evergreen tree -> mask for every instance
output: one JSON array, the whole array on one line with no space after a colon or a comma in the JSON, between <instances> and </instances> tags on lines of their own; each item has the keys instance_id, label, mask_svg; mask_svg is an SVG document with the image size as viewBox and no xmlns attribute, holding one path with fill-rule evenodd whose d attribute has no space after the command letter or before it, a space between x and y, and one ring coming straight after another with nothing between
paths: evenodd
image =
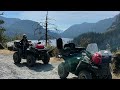
<instances>
[{"instance_id":1,"label":"evergreen tree","mask_svg":"<svg viewBox=\"0 0 120 90\"><path fill-rule=\"evenodd\" d=\"M5 23L4 22L3 20L0 20L0 43L4 44L6 41L7 40L5 35L4 34L5 30L6 31L1 25Z\"/></svg>"}]
</instances>

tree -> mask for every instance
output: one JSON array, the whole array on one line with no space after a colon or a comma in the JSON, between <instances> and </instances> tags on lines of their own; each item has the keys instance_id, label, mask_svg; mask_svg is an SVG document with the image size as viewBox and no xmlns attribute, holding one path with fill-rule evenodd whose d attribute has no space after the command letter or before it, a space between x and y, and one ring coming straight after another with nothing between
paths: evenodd
<instances>
[{"instance_id":1,"label":"tree","mask_svg":"<svg viewBox=\"0 0 120 90\"><path fill-rule=\"evenodd\" d=\"M12 39L13 40L21 40L23 35L21 34L23 33L17 33L17 31Z\"/></svg>"},{"instance_id":2,"label":"tree","mask_svg":"<svg viewBox=\"0 0 120 90\"><path fill-rule=\"evenodd\" d=\"M4 43L6 41L4 33L5 31L5 29L0 27L0 43Z\"/></svg>"},{"instance_id":3,"label":"tree","mask_svg":"<svg viewBox=\"0 0 120 90\"><path fill-rule=\"evenodd\" d=\"M37 35L35 34L37 32L38 35L39 35L39 39L38 40L40 40L40 38L45 36L45 45L48 46L49 42L52 42L50 40L53 37L54 38L54 37L48 34L50 28L48 28L49 26L48 25L54 25L54 29L57 30L57 26L55 24L51 24L51 23L50 24L48 20L53 20L48 18L48 10L45 18L45 22L41 22L36 27L34 31L34 35ZM42 30L44 29L45 30L44 36L40 36L42 34ZM41 27L42 25L43 27ZM53 19L54 20L54 19Z\"/></svg>"},{"instance_id":4,"label":"tree","mask_svg":"<svg viewBox=\"0 0 120 90\"><path fill-rule=\"evenodd\" d=\"M2 20L0 20L0 38L0 43L4 44L6 41L6 36L4 34L5 30L6 31L4 27L1 26L3 23L4 25L4 21ZM4 15L2 14L4 13L0 14L0 15Z\"/></svg>"}]
</instances>

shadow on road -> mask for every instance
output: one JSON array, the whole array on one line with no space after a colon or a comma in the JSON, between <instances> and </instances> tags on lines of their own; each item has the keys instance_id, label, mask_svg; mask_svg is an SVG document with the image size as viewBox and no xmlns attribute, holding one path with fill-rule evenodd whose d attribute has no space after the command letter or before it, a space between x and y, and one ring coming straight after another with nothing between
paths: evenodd
<instances>
[{"instance_id":1,"label":"shadow on road","mask_svg":"<svg viewBox=\"0 0 120 90\"><path fill-rule=\"evenodd\" d=\"M24 63L16 64L15 65L19 67L24 67L25 66L32 70L33 70L37 72L39 72L44 71L44 72L48 71L53 70L54 67L52 66L54 65L48 64L36 63L33 67L29 67L25 61Z\"/></svg>"}]
</instances>

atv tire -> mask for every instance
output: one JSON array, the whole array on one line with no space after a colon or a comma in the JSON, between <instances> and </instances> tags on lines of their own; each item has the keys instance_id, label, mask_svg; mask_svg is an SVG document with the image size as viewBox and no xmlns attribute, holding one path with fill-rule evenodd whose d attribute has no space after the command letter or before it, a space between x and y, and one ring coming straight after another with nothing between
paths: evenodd
<instances>
[{"instance_id":1,"label":"atv tire","mask_svg":"<svg viewBox=\"0 0 120 90\"><path fill-rule=\"evenodd\" d=\"M61 80L62 79L66 79L69 74L69 73L66 66L65 67L65 63L61 62L63 63L59 64L58 69L58 74Z\"/></svg>"},{"instance_id":2,"label":"atv tire","mask_svg":"<svg viewBox=\"0 0 120 90\"><path fill-rule=\"evenodd\" d=\"M34 56L32 55L28 55L27 58L27 65L31 67L35 65L36 60Z\"/></svg>"},{"instance_id":3,"label":"atv tire","mask_svg":"<svg viewBox=\"0 0 120 90\"><path fill-rule=\"evenodd\" d=\"M92 79L92 76L90 72L86 71L80 71L78 77L78 79Z\"/></svg>"},{"instance_id":4,"label":"atv tire","mask_svg":"<svg viewBox=\"0 0 120 90\"><path fill-rule=\"evenodd\" d=\"M50 56L47 52L44 56L44 59L42 60L44 64L48 64L50 60Z\"/></svg>"},{"instance_id":5,"label":"atv tire","mask_svg":"<svg viewBox=\"0 0 120 90\"><path fill-rule=\"evenodd\" d=\"M21 58L18 52L15 52L13 55L13 59L15 64L19 64L21 62Z\"/></svg>"}]
</instances>

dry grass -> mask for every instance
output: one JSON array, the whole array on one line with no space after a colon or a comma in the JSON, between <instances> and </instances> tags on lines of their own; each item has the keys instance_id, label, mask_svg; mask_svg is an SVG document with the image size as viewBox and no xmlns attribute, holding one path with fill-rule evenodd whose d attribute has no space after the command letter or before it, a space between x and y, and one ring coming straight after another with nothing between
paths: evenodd
<instances>
[{"instance_id":1,"label":"dry grass","mask_svg":"<svg viewBox=\"0 0 120 90\"><path fill-rule=\"evenodd\" d=\"M120 79L120 74L113 74L112 72L112 79Z\"/></svg>"},{"instance_id":2,"label":"dry grass","mask_svg":"<svg viewBox=\"0 0 120 90\"><path fill-rule=\"evenodd\" d=\"M15 53L12 51L10 51L6 49L2 49L4 50L0 50L0 54L5 54L6 55Z\"/></svg>"},{"instance_id":3,"label":"dry grass","mask_svg":"<svg viewBox=\"0 0 120 90\"><path fill-rule=\"evenodd\" d=\"M116 52L114 53L116 54L120 54L120 50Z\"/></svg>"},{"instance_id":4,"label":"dry grass","mask_svg":"<svg viewBox=\"0 0 120 90\"><path fill-rule=\"evenodd\" d=\"M51 58L50 59L51 62L63 61L64 60L59 58L53 57Z\"/></svg>"}]
</instances>

